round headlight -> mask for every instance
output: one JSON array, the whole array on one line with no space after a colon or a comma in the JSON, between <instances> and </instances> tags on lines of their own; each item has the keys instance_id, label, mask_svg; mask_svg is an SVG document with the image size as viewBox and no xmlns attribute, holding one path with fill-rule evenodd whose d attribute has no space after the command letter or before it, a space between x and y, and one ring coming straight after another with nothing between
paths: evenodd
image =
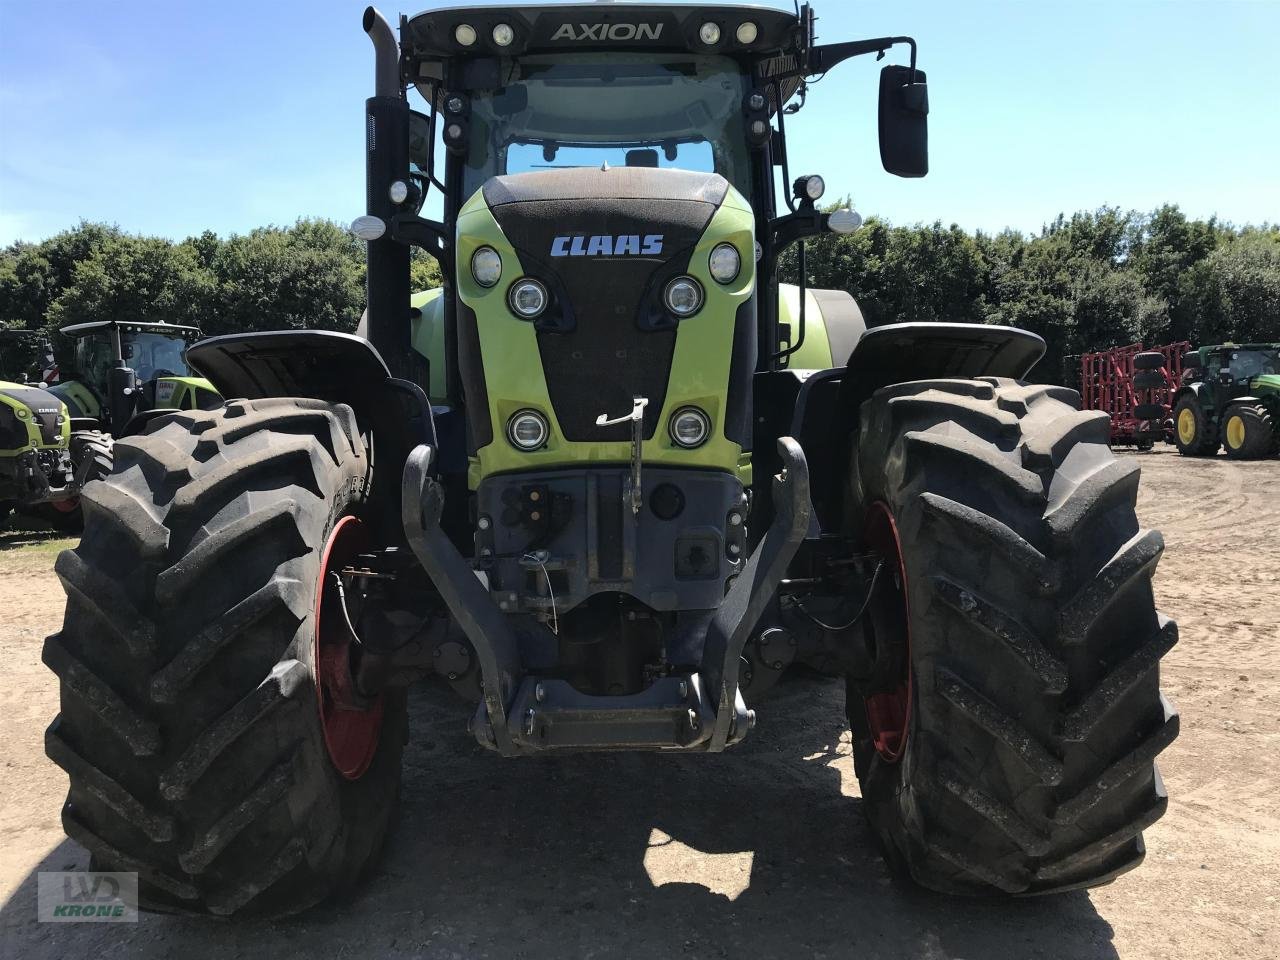
<instances>
[{"instance_id":1,"label":"round headlight","mask_svg":"<svg viewBox=\"0 0 1280 960\"><path fill-rule=\"evenodd\" d=\"M403 181L397 180L392 182L388 189L388 195L391 202L398 205L403 203L407 200L409 193L409 186Z\"/></svg>"},{"instance_id":2,"label":"round headlight","mask_svg":"<svg viewBox=\"0 0 1280 960\"><path fill-rule=\"evenodd\" d=\"M679 317L687 317L696 313L702 305L703 299L703 292L701 287L695 279L691 277L684 276L672 280L667 286L664 293L664 300L667 307L670 311Z\"/></svg>"},{"instance_id":3,"label":"round headlight","mask_svg":"<svg viewBox=\"0 0 1280 960\"><path fill-rule=\"evenodd\" d=\"M718 24L711 22L704 22L701 26L699 32L699 36L702 42L707 45L713 45L719 42L721 35L721 30Z\"/></svg>"},{"instance_id":4,"label":"round headlight","mask_svg":"<svg viewBox=\"0 0 1280 960\"><path fill-rule=\"evenodd\" d=\"M758 27L753 21L745 21L737 27L736 36L739 43L746 44L752 44L758 37Z\"/></svg>"},{"instance_id":5,"label":"round headlight","mask_svg":"<svg viewBox=\"0 0 1280 960\"><path fill-rule=\"evenodd\" d=\"M524 319L533 319L542 313L546 306L548 298L546 289L540 282L531 278L523 278L512 285L508 296L509 306L516 315Z\"/></svg>"},{"instance_id":6,"label":"round headlight","mask_svg":"<svg viewBox=\"0 0 1280 960\"><path fill-rule=\"evenodd\" d=\"M522 410L512 416L507 425L507 436L512 445L523 450L535 450L546 443L549 433L548 423L540 413L532 410Z\"/></svg>"},{"instance_id":7,"label":"round headlight","mask_svg":"<svg viewBox=\"0 0 1280 960\"><path fill-rule=\"evenodd\" d=\"M486 246L481 246L473 255L471 263L472 274L477 283L486 288L494 286L501 277L502 269L502 263L500 255L493 248Z\"/></svg>"},{"instance_id":8,"label":"round headlight","mask_svg":"<svg viewBox=\"0 0 1280 960\"><path fill-rule=\"evenodd\" d=\"M511 26L505 23L500 23L495 26L492 31L492 39L496 45L504 47L510 45L514 39L514 32Z\"/></svg>"},{"instance_id":9,"label":"round headlight","mask_svg":"<svg viewBox=\"0 0 1280 960\"><path fill-rule=\"evenodd\" d=\"M738 276L741 266L741 258L736 248L731 243L721 243L712 249L709 259L709 270L713 278L721 284L727 284L733 281Z\"/></svg>"},{"instance_id":10,"label":"round headlight","mask_svg":"<svg viewBox=\"0 0 1280 960\"><path fill-rule=\"evenodd\" d=\"M710 432L710 420L706 413L695 407L685 407L676 411L670 419L668 428L669 436L676 445L688 449L699 447L707 440Z\"/></svg>"},{"instance_id":11,"label":"round headlight","mask_svg":"<svg viewBox=\"0 0 1280 960\"><path fill-rule=\"evenodd\" d=\"M460 24L455 29L455 40L460 46L467 47L471 46L476 42L477 36L475 28L468 24Z\"/></svg>"},{"instance_id":12,"label":"round headlight","mask_svg":"<svg viewBox=\"0 0 1280 960\"><path fill-rule=\"evenodd\" d=\"M767 104L766 96L759 92L754 92L749 95L747 103L749 109L756 111L764 110Z\"/></svg>"}]
</instances>

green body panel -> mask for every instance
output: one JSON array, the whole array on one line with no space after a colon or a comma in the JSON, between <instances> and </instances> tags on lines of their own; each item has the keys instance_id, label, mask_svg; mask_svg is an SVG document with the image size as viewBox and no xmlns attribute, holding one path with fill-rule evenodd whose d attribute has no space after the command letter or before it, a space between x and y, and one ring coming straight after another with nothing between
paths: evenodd
<instances>
[{"instance_id":1,"label":"green body panel","mask_svg":"<svg viewBox=\"0 0 1280 960\"><path fill-rule=\"evenodd\" d=\"M66 403L61 404L62 427L58 436L53 443L46 443L42 437L38 422L29 406L20 399L20 394L12 393L7 391L21 391L31 389L26 385L0 380L0 405L9 409L21 424L25 425L27 433L27 443L22 446L0 450L0 456L15 456L32 450L67 449L70 438L70 422ZM53 393L47 387L38 388Z\"/></svg>"},{"instance_id":2,"label":"green body panel","mask_svg":"<svg viewBox=\"0 0 1280 960\"><path fill-rule=\"evenodd\" d=\"M198 391L205 391L217 395L216 389L207 379L199 377L175 376L159 378L154 381L156 386L156 400L155 409L200 409ZM66 404L74 417L100 419L105 412L96 393L81 381L69 381L47 388Z\"/></svg>"},{"instance_id":3,"label":"green body panel","mask_svg":"<svg viewBox=\"0 0 1280 960\"><path fill-rule=\"evenodd\" d=\"M506 303L507 289L524 272L517 255L485 203L480 191L461 209L457 222L458 297L475 312L494 440L479 449L471 464L468 480L474 489L484 477L501 472L539 470L588 464L628 463L632 454L629 442L571 442L563 439L549 396L532 323L515 318ZM750 483L750 455L723 434L737 308L752 295L755 285L754 218L748 203L731 188L695 247L688 272L703 285L707 298L700 312L679 324L664 406L653 437L643 442L642 462L653 465L715 469L735 473L745 485ZM696 450L681 449L670 440L665 427L672 412L685 405L696 405L708 413L714 426L709 440ZM515 412L532 407L545 415L551 427L549 441L540 451L518 451L506 440L506 422ZM736 244L744 266L738 277L728 285L719 284L709 275L708 258L713 246L726 241ZM502 278L491 289L480 286L471 275L469 265L474 252L483 244L495 248L503 259ZM628 410L602 411L614 416L623 416Z\"/></svg>"},{"instance_id":4,"label":"green body panel","mask_svg":"<svg viewBox=\"0 0 1280 960\"><path fill-rule=\"evenodd\" d=\"M61 399L71 412L72 416L79 418L99 418L102 413L102 407L95 393L85 384L79 381L68 381L51 386L49 390Z\"/></svg>"},{"instance_id":5,"label":"green body panel","mask_svg":"<svg viewBox=\"0 0 1280 960\"><path fill-rule=\"evenodd\" d=\"M794 370L821 370L833 367L832 351L819 304L810 292L806 290L805 336L800 348L788 358L787 367ZM790 284L779 284L779 323L789 325L792 338L799 336L799 286Z\"/></svg>"},{"instance_id":6,"label":"green body panel","mask_svg":"<svg viewBox=\"0 0 1280 960\"><path fill-rule=\"evenodd\" d=\"M1251 394L1260 398L1267 397L1280 398L1280 375L1274 374L1265 374L1252 379L1249 383Z\"/></svg>"},{"instance_id":7,"label":"green body panel","mask_svg":"<svg viewBox=\"0 0 1280 960\"><path fill-rule=\"evenodd\" d=\"M175 377L160 377L156 381L156 400L155 409L199 409L198 391L202 390L217 394L216 390L207 379L198 377Z\"/></svg>"},{"instance_id":8,"label":"green body panel","mask_svg":"<svg viewBox=\"0 0 1280 960\"><path fill-rule=\"evenodd\" d=\"M411 298L411 306L421 312L414 315L411 324L411 342L413 349L427 360L429 365L429 380L426 391L433 404L446 402L446 360L444 302L442 287L414 293Z\"/></svg>"}]
</instances>

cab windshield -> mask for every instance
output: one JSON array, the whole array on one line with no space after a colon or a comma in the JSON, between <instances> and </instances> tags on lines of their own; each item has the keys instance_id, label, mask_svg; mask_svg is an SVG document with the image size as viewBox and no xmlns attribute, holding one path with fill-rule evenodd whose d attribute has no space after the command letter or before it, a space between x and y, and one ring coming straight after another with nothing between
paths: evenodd
<instances>
[{"instance_id":1,"label":"cab windshield","mask_svg":"<svg viewBox=\"0 0 1280 960\"><path fill-rule=\"evenodd\" d=\"M125 364L133 369L142 382L164 376L188 376L191 372L185 360L186 339L179 336L149 332L133 332L125 330L121 335L122 348ZM77 342L76 357L78 371L92 384L105 385L114 363L113 349L110 336L106 331L83 337Z\"/></svg>"},{"instance_id":2,"label":"cab windshield","mask_svg":"<svg viewBox=\"0 0 1280 960\"><path fill-rule=\"evenodd\" d=\"M1272 351L1235 351L1230 354L1229 370L1232 377L1237 380L1248 379L1263 375L1280 373L1280 351Z\"/></svg>"},{"instance_id":3,"label":"cab windshield","mask_svg":"<svg viewBox=\"0 0 1280 960\"><path fill-rule=\"evenodd\" d=\"M743 128L742 100L747 91L747 79L733 60L722 56L609 52L531 56L507 63L508 79L504 89L475 95L471 105L470 140L464 176L464 197L470 197L490 176L558 168L614 166L660 167L719 173L742 191L750 193L750 159Z\"/></svg>"}]
</instances>

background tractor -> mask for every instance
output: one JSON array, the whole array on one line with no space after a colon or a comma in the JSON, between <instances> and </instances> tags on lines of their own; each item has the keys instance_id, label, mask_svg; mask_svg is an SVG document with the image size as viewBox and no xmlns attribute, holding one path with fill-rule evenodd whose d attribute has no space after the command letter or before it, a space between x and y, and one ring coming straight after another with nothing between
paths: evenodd
<instances>
[{"instance_id":1,"label":"background tractor","mask_svg":"<svg viewBox=\"0 0 1280 960\"><path fill-rule=\"evenodd\" d=\"M375 94L365 102L367 209L352 228L368 245L368 308L358 336L302 330L211 338L189 348L188 361L231 400L218 409L171 411L117 444L112 474L84 490L85 536L56 563L69 597L63 629L47 641L44 659L61 679L62 711L48 731L47 751L71 776L63 824L101 867L138 870L145 906L227 916L296 912L353 882L372 861L392 819L407 728L406 686L429 679L459 693L476 742L504 758L611 749L712 755L740 743L766 715L762 693L799 662L843 675L863 808L891 866L926 887L965 894L1037 894L1105 883L1143 859L1142 833L1168 803L1153 759L1176 735L1179 720L1158 689L1158 664L1178 633L1155 609L1150 581L1163 541L1135 518L1138 465L1111 456L1107 414L1081 411L1076 391L1021 381L1045 349L1040 337L1014 328L941 323L865 326L848 294L805 289L805 238L857 229L856 213L821 211L822 177L792 174L785 137L808 81L851 58L906 48L906 62L881 69L878 128L882 166L899 177L927 173L927 84L910 37L818 44L812 11L657 3L435 8L392 26L371 7L362 23L375 48ZM441 291L411 294L410 247L435 255L447 280ZM799 284L781 284L779 255L799 244ZM437 192L440 220L422 215Z\"/></svg>"},{"instance_id":2,"label":"background tractor","mask_svg":"<svg viewBox=\"0 0 1280 960\"><path fill-rule=\"evenodd\" d=\"M1174 398L1174 440L1181 454L1191 456L1212 456L1223 446L1229 457L1240 459L1261 459L1275 455L1280 447L1280 343L1229 345L1203 346L1186 354L1183 360L1184 375Z\"/></svg>"},{"instance_id":3,"label":"background tractor","mask_svg":"<svg viewBox=\"0 0 1280 960\"><path fill-rule=\"evenodd\" d=\"M62 530L78 531L83 523L78 491L90 481L104 477L111 471L113 439L139 432L155 415L175 409L210 409L221 404L221 398L207 380L192 374L184 356L188 345L199 338L199 328L168 324L103 321L69 325L59 332L76 343L68 378L45 388L64 406L69 432L67 443L73 481L57 490L25 510Z\"/></svg>"}]
</instances>

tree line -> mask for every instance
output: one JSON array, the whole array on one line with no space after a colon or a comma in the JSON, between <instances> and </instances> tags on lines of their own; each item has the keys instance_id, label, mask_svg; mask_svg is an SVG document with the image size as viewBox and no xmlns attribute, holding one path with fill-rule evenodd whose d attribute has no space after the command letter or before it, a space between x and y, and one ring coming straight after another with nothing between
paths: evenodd
<instances>
[{"instance_id":1,"label":"tree line","mask_svg":"<svg viewBox=\"0 0 1280 960\"><path fill-rule=\"evenodd\" d=\"M1050 350L1033 374L1040 380L1061 381L1064 356L1139 341L1152 345L1186 339L1196 343L1280 339L1280 226L1237 228L1214 220L1190 220L1174 205L1144 215L1109 207L1059 217L1036 234L967 232L954 225L895 226L874 216L852 234L811 239L806 244L806 272L811 286L849 290L859 301L870 324L938 321L1009 324L1044 336ZM0 327L50 332L71 323L105 319L172 322L200 326L208 336L248 330L301 328L353 331L364 305L364 245L330 220L304 219L289 227L266 227L223 239L209 231L179 242L129 234L113 226L86 222L39 243L18 242L0 251ZM417 253L412 266L415 290L436 286L442 281L435 261ZM30 362L0 342L0 376L15 376ZM783 258L782 278L797 279L795 248Z\"/></svg>"}]
</instances>

